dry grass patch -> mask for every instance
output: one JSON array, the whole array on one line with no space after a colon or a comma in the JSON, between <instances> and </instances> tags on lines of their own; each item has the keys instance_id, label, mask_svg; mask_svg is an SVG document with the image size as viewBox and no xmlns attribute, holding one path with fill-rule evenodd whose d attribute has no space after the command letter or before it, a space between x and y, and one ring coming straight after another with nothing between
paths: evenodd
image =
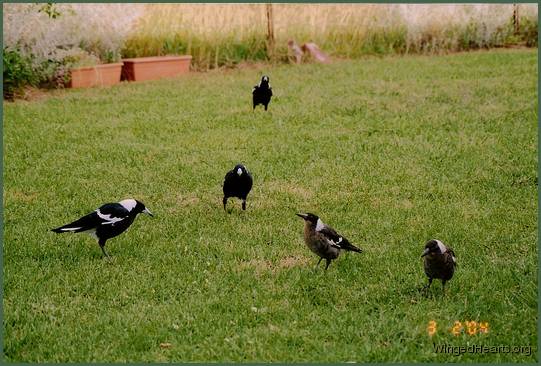
<instances>
[{"instance_id":1,"label":"dry grass patch","mask_svg":"<svg viewBox=\"0 0 541 366\"><path fill-rule=\"evenodd\" d=\"M239 264L239 268L242 270L249 269L254 270L258 276L264 272L270 272L275 273L282 270L300 266L305 266L309 264L309 257L293 256L289 256L279 260L277 263L273 263L273 262L269 260L257 259L253 259L248 261L244 261Z\"/></svg>"},{"instance_id":2,"label":"dry grass patch","mask_svg":"<svg viewBox=\"0 0 541 366\"><path fill-rule=\"evenodd\" d=\"M26 192L19 190L6 190L4 193L4 200L11 200L20 202L25 203L30 203L34 201L39 197L39 193L37 192Z\"/></svg>"}]
</instances>

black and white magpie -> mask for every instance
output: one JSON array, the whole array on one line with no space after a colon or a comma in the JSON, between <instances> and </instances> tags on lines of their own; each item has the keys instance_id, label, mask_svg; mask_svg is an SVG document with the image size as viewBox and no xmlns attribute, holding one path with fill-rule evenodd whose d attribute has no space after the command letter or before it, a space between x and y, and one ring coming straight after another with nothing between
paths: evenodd
<instances>
[{"instance_id":1,"label":"black and white magpie","mask_svg":"<svg viewBox=\"0 0 541 366\"><path fill-rule=\"evenodd\" d=\"M244 165L238 163L232 170L227 172L224 179L223 188L224 197L223 198L223 206L225 211L228 198L232 197L236 197L242 200L242 209L245 210L246 208L246 200L247 196L251 190L253 184L253 180L251 175Z\"/></svg>"},{"instance_id":2,"label":"black and white magpie","mask_svg":"<svg viewBox=\"0 0 541 366\"><path fill-rule=\"evenodd\" d=\"M106 241L124 232L133 222L138 213L143 213L154 216L145 206L142 202L134 199L126 199L116 203L107 203L90 213L69 224L51 230L57 233L71 232L74 233L83 232L87 232L96 238L104 256L109 257L104 248Z\"/></svg>"},{"instance_id":3,"label":"black and white magpie","mask_svg":"<svg viewBox=\"0 0 541 366\"><path fill-rule=\"evenodd\" d=\"M259 104L263 105L266 112L269 103L273 94L272 89L270 85L268 76L263 76L259 84L253 87L252 91L253 103L253 110Z\"/></svg>"},{"instance_id":4,"label":"black and white magpie","mask_svg":"<svg viewBox=\"0 0 541 366\"><path fill-rule=\"evenodd\" d=\"M425 244L425 248L421 256L424 260L424 269L429 281L425 288L425 290L429 288L434 278L441 279L443 292L445 288L445 283L452 278L457 264L454 251L450 248L446 247L440 240L431 239Z\"/></svg>"},{"instance_id":5,"label":"black and white magpie","mask_svg":"<svg viewBox=\"0 0 541 366\"><path fill-rule=\"evenodd\" d=\"M326 264L325 271L329 266L332 260L338 258L341 250L353 251L361 254L362 250L353 245L344 237L340 235L331 227L323 223L319 217L310 213L297 213L296 215L304 219L305 223L304 232L304 236L305 242L309 249L320 257L316 267L319 265L322 259L326 259Z\"/></svg>"}]
</instances>

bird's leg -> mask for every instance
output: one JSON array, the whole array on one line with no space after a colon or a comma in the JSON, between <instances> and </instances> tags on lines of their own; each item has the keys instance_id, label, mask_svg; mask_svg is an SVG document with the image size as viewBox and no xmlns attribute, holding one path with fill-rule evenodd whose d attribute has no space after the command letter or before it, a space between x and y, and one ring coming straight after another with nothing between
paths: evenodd
<instances>
[{"instance_id":1,"label":"bird's leg","mask_svg":"<svg viewBox=\"0 0 541 366\"><path fill-rule=\"evenodd\" d=\"M242 210L245 210L246 208L246 201L244 198L242 201Z\"/></svg>"},{"instance_id":2,"label":"bird's leg","mask_svg":"<svg viewBox=\"0 0 541 366\"><path fill-rule=\"evenodd\" d=\"M326 264L325 271L326 271L331 263L331 259L326 259Z\"/></svg>"},{"instance_id":3,"label":"bird's leg","mask_svg":"<svg viewBox=\"0 0 541 366\"><path fill-rule=\"evenodd\" d=\"M424 292L425 291L429 291L428 290L430 287L433 280L432 278L429 278L429 280L428 284L423 287Z\"/></svg>"},{"instance_id":4,"label":"bird's leg","mask_svg":"<svg viewBox=\"0 0 541 366\"><path fill-rule=\"evenodd\" d=\"M226 208L226 206L228 198L224 196L223 201L223 206L225 211L227 211Z\"/></svg>"},{"instance_id":5,"label":"bird's leg","mask_svg":"<svg viewBox=\"0 0 541 366\"><path fill-rule=\"evenodd\" d=\"M315 268L317 269L319 265L323 259L321 256L319 260L317 263Z\"/></svg>"},{"instance_id":6,"label":"bird's leg","mask_svg":"<svg viewBox=\"0 0 541 366\"><path fill-rule=\"evenodd\" d=\"M104 257L109 259L111 258L107 252L105 250L105 244L106 240L100 239L98 242L99 245Z\"/></svg>"},{"instance_id":7,"label":"bird's leg","mask_svg":"<svg viewBox=\"0 0 541 366\"><path fill-rule=\"evenodd\" d=\"M265 104L264 106L264 110L267 111L268 104Z\"/></svg>"},{"instance_id":8,"label":"bird's leg","mask_svg":"<svg viewBox=\"0 0 541 366\"><path fill-rule=\"evenodd\" d=\"M101 249L104 256L105 257L109 259L111 258L107 253L104 248L105 244L105 242L101 243L101 240L99 244Z\"/></svg>"},{"instance_id":9,"label":"bird's leg","mask_svg":"<svg viewBox=\"0 0 541 366\"><path fill-rule=\"evenodd\" d=\"M444 280L442 280L442 292L444 296L445 294L445 285L446 281Z\"/></svg>"}]
</instances>

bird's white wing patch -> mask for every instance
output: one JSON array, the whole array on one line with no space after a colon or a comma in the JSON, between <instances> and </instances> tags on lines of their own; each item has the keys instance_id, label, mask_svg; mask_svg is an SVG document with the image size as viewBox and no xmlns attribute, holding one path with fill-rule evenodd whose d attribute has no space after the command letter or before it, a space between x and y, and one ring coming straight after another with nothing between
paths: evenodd
<instances>
[{"instance_id":1,"label":"bird's white wing patch","mask_svg":"<svg viewBox=\"0 0 541 366\"><path fill-rule=\"evenodd\" d=\"M136 200L134 199L126 199L119 202L119 204L120 204L129 211L131 212L131 211L137 204Z\"/></svg>"},{"instance_id":2,"label":"bird's white wing patch","mask_svg":"<svg viewBox=\"0 0 541 366\"><path fill-rule=\"evenodd\" d=\"M445 252L447 248L445 246L440 240L436 240L436 241L441 253L444 253Z\"/></svg>"},{"instance_id":3,"label":"bird's white wing patch","mask_svg":"<svg viewBox=\"0 0 541 366\"><path fill-rule=\"evenodd\" d=\"M102 225L106 225L113 224L117 222L121 221L125 218L123 217L121 218L117 217L113 217L109 214L102 214L99 209L95 211L97 212L97 213L100 218L106 221L107 222L102 223Z\"/></svg>"},{"instance_id":4,"label":"bird's white wing patch","mask_svg":"<svg viewBox=\"0 0 541 366\"><path fill-rule=\"evenodd\" d=\"M66 228L60 229L63 231L74 231L79 229L82 227L73 227L71 228Z\"/></svg>"},{"instance_id":5,"label":"bird's white wing patch","mask_svg":"<svg viewBox=\"0 0 541 366\"><path fill-rule=\"evenodd\" d=\"M329 242L331 246L335 247L339 249L341 249L340 243L342 242L343 238L341 237L340 236L337 242L336 240L336 242L331 239L328 239Z\"/></svg>"},{"instance_id":6,"label":"bird's white wing patch","mask_svg":"<svg viewBox=\"0 0 541 366\"><path fill-rule=\"evenodd\" d=\"M319 231L324 230L322 229L326 226L325 225L322 221L322 220L318 218L315 230L319 232Z\"/></svg>"}]
</instances>

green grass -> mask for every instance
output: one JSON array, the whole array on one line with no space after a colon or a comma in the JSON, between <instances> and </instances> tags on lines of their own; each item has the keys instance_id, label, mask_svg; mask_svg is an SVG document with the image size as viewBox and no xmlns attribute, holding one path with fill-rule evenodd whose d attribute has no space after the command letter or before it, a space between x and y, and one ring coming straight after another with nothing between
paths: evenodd
<instances>
[{"instance_id":1,"label":"green grass","mask_svg":"<svg viewBox=\"0 0 541 366\"><path fill-rule=\"evenodd\" d=\"M537 362L537 49L467 53L436 57L389 57L337 62L330 65L281 66L199 74L155 82L125 84L107 89L59 91L35 102L4 103L4 353L7 361L26 362L303 361ZM137 197L156 215L153 219L142 215L127 232L106 244L113 261L103 260L95 240L86 235L57 235L47 230L94 210L99 204ZM325 272L313 268L318 259L304 246L299 211L314 212L366 252L344 254ZM443 297L439 281L425 297L418 290L426 281L420 257L426 239L439 238L456 250L459 266ZM255 184L244 213L237 199L230 215L221 208L221 186L225 172L241 160L253 173ZM533 354L468 354L457 356L434 353L433 344L534 346ZM251 112L250 91L263 72L269 74L276 95L267 111ZM489 334L452 336L448 330L457 319L489 322ZM430 339L426 330L429 320L438 322L438 333Z\"/></svg>"}]
</instances>

